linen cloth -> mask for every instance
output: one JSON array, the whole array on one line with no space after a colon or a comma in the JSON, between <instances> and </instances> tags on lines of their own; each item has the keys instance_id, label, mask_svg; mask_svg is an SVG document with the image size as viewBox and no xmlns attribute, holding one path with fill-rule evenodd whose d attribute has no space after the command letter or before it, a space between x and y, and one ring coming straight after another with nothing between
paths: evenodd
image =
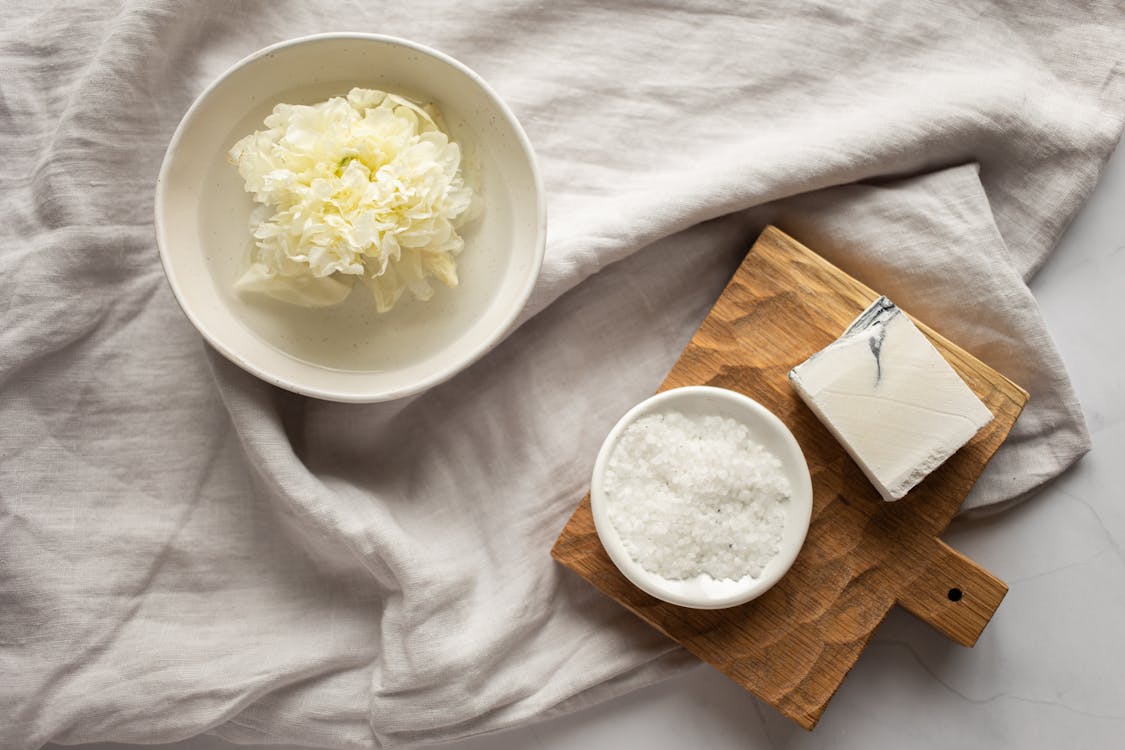
<instances>
[{"instance_id":1,"label":"linen cloth","mask_svg":"<svg viewBox=\"0 0 1125 750\"><path fill-rule=\"evenodd\" d=\"M1120 136L1125 108L1125 8L1120 3L980 2L948 3L544 2L14 2L0 8L0 253L0 747L12 750L99 740L163 743L207 731L238 742L280 741L333 748L370 748L453 739L580 707L669 675L692 659L549 559L549 547L583 493L600 440L624 410L656 389L764 223L775 223L1031 390L1030 404L965 505L985 512L1012 503L1062 471L1090 447L1081 412L1026 283L1046 259ZM209 351L178 309L161 274L152 231L153 185L167 140L195 95L236 59L275 41L331 29L394 34L435 46L476 68L512 106L535 144L549 195L550 233L544 271L520 326L494 352L453 380L413 399L368 407L315 401L271 388Z\"/></svg>"}]
</instances>

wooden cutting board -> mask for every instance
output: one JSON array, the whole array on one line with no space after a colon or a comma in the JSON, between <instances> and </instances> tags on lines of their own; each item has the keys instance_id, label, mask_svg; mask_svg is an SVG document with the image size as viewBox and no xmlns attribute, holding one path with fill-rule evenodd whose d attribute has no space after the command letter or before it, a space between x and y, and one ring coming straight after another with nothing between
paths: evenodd
<instances>
[{"instance_id":1,"label":"wooden cutting board","mask_svg":"<svg viewBox=\"0 0 1125 750\"><path fill-rule=\"evenodd\" d=\"M793 391L786 377L791 368L838 337L849 323L879 295L775 228L766 228L660 388L703 384L728 388L751 396L775 413L792 431L805 454L812 476L814 499L810 529L802 551L788 574L760 599L726 610L694 610L660 602L636 588L618 572L597 538L587 494L553 547L552 556L609 596L805 728L812 729L890 607L898 604L960 644L972 647L1007 592L1006 584L938 539L984 467L1009 432L1027 400L1028 392L923 324L915 321L996 417L993 421L903 500L885 504L846 452ZM894 300L908 312L910 300Z\"/></svg>"}]
</instances>

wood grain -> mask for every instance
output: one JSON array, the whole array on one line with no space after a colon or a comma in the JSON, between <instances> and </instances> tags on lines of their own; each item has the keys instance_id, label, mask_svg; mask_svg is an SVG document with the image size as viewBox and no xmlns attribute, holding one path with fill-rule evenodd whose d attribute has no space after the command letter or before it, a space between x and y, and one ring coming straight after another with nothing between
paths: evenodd
<instances>
[{"instance_id":1,"label":"wood grain","mask_svg":"<svg viewBox=\"0 0 1125 750\"><path fill-rule=\"evenodd\" d=\"M1008 590L1005 583L938 540L978 476L1010 430L1029 396L1022 388L920 322L919 326L994 414L994 420L901 501L885 504L850 457L792 390L786 374L794 366L832 341L879 295L772 226L764 231L660 388L709 384L746 393L774 412L793 432L804 452L812 474L814 501L810 531L798 559L783 579L762 597L739 607L711 611L687 609L659 601L636 588L619 573L598 541L586 496L554 545L552 555L562 564L807 729L812 729L881 621L896 603L964 646L973 646Z\"/></svg>"}]
</instances>

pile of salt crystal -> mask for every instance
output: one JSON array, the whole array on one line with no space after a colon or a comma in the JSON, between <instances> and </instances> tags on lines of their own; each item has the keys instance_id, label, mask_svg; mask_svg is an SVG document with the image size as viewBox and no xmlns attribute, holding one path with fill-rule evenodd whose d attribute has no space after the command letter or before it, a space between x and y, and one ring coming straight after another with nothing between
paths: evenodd
<instances>
[{"instance_id":1,"label":"pile of salt crystal","mask_svg":"<svg viewBox=\"0 0 1125 750\"><path fill-rule=\"evenodd\" d=\"M604 482L608 515L629 555L646 570L672 580L690 579L704 573L718 580L760 576L767 563L778 553L791 489L778 458L754 441L746 426L731 418L708 415L686 415L672 410L642 417L625 429L608 460Z\"/></svg>"}]
</instances>

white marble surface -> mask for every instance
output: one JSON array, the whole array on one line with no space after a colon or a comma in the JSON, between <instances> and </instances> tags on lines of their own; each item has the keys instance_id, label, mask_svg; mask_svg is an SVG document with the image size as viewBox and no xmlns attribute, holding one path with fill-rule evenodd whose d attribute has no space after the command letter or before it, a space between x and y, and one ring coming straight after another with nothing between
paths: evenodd
<instances>
[{"instance_id":1,"label":"white marble surface","mask_svg":"<svg viewBox=\"0 0 1125 750\"><path fill-rule=\"evenodd\" d=\"M883 748L887 747L1028 748L1108 748L1125 746L1125 510L1118 471L1125 454L1125 251L1125 150L1122 146L1110 162L1102 181L1033 286L1084 407L1096 447L1074 469L1023 505L986 521L956 524L944 538L1009 583L1010 592L974 650L960 648L900 610L893 611L835 697L815 732L806 733L707 667L581 712L543 723L448 746L454 750L543 750L620 748L726 750L753 748ZM232 746L210 737L160 747L169 750L227 750ZM123 750L137 746L98 744L84 750Z\"/></svg>"}]
</instances>

